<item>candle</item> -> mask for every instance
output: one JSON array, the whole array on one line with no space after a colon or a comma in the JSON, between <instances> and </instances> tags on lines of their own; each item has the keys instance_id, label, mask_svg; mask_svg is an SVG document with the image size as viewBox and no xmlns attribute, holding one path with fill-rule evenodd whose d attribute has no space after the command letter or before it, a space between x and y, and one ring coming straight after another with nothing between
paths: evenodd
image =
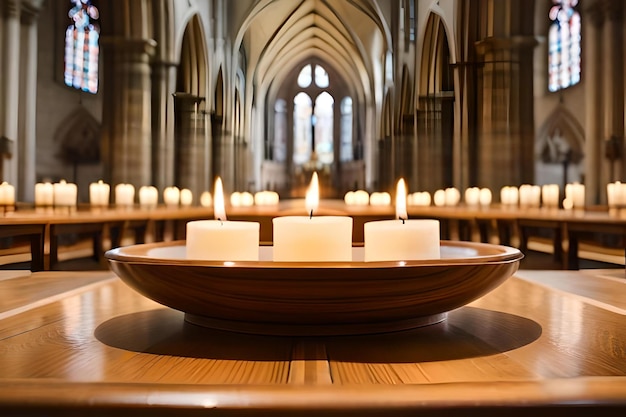
<instances>
[{"instance_id":1,"label":"candle","mask_svg":"<svg viewBox=\"0 0 626 417\"><path fill-rule=\"evenodd\" d=\"M54 206L75 206L77 201L77 185L72 183L68 183L64 180L62 180L58 183L53 184Z\"/></svg>"},{"instance_id":2,"label":"candle","mask_svg":"<svg viewBox=\"0 0 626 417\"><path fill-rule=\"evenodd\" d=\"M391 204L391 197L389 193L385 192L373 192L369 198L369 204L373 206L387 206Z\"/></svg>"},{"instance_id":3,"label":"candle","mask_svg":"<svg viewBox=\"0 0 626 417\"><path fill-rule=\"evenodd\" d=\"M96 183L91 183L89 187L90 204L96 206L107 206L109 202L110 188L109 184L104 183L101 179Z\"/></svg>"},{"instance_id":4,"label":"candle","mask_svg":"<svg viewBox=\"0 0 626 417\"><path fill-rule=\"evenodd\" d=\"M217 177L215 185L214 194L214 214L215 220L201 220L188 222L186 229L186 250L188 259L227 261L257 261L259 257L260 224L256 222L238 221L227 221L226 216L221 178Z\"/></svg>"},{"instance_id":5,"label":"candle","mask_svg":"<svg viewBox=\"0 0 626 417\"><path fill-rule=\"evenodd\" d=\"M487 207L491 204L492 200L492 193L490 189L488 188L481 188L479 194L479 204L483 207Z\"/></svg>"},{"instance_id":6,"label":"candle","mask_svg":"<svg viewBox=\"0 0 626 417\"><path fill-rule=\"evenodd\" d=\"M131 184L121 183L116 185L115 190L115 204L122 206L131 206L134 204L135 190L134 186Z\"/></svg>"},{"instance_id":7,"label":"candle","mask_svg":"<svg viewBox=\"0 0 626 417\"><path fill-rule=\"evenodd\" d=\"M185 206L187 207L191 205L193 201L193 195L191 191L191 190L185 188L181 190L180 191L180 202L181 206Z\"/></svg>"},{"instance_id":8,"label":"candle","mask_svg":"<svg viewBox=\"0 0 626 417\"><path fill-rule=\"evenodd\" d=\"M213 205L212 196L210 192L208 191L204 191L201 195L200 199L200 203L202 207L210 207Z\"/></svg>"},{"instance_id":9,"label":"candle","mask_svg":"<svg viewBox=\"0 0 626 417\"><path fill-rule=\"evenodd\" d=\"M147 186L145 185L140 187L139 192L139 202L140 206L145 207L156 207L158 204L158 191L156 187L152 186Z\"/></svg>"},{"instance_id":10,"label":"candle","mask_svg":"<svg viewBox=\"0 0 626 417\"><path fill-rule=\"evenodd\" d=\"M444 206L446 203L446 194L445 190L441 189L437 189L439 190L436 190L433 196L433 198L435 206L440 207Z\"/></svg>"},{"instance_id":11,"label":"candle","mask_svg":"<svg viewBox=\"0 0 626 417\"><path fill-rule=\"evenodd\" d=\"M164 203L169 206L178 206L178 205L180 201L180 191L178 187L175 186L165 187L163 194Z\"/></svg>"},{"instance_id":12,"label":"candle","mask_svg":"<svg viewBox=\"0 0 626 417\"><path fill-rule=\"evenodd\" d=\"M541 198L544 206L550 208L554 208L558 207L559 203L559 196L560 192L558 184L546 184L541 187Z\"/></svg>"},{"instance_id":13,"label":"candle","mask_svg":"<svg viewBox=\"0 0 626 417\"><path fill-rule=\"evenodd\" d=\"M440 226L438 220L431 219L417 220L419 219L408 220L406 208L406 187L403 179L400 179L397 184L396 201L396 220L371 221L364 224L364 258L365 262L376 261L383 261L433 259L440 259Z\"/></svg>"},{"instance_id":14,"label":"candle","mask_svg":"<svg viewBox=\"0 0 626 417\"><path fill-rule=\"evenodd\" d=\"M279 196L277 192L271 191L260 191L254 194L254 204L260 206L264 206L277 205L279 202Z\"/></svg>"},{"instance_id":15,"label":"candle","mask_svg":"<svg viewBox=\"0 0 626 417\"><path fill-rule=\"evenodd\" d=\"M353 218L345 216L313 216L319 204L319 187L317 173L314 173L306 196L306 209L309 214L308 216L289 216L277 217L273 219L273 259L278 262L307 261L319 262L321 261L336 262L352 261L352 230Z\"/></svg>"},{"instance_id":16,"label":"candle","mask_svg":"<svg viewBox=\"0 0 626 417\"><path fill-rule=\"evenodd\" d=\"M54 189L53 184L47 182L45 183L36 183L35 188L35 206L52 206L54 203Z\"/></svg>"},{"instance_id":17,"label":"candle","mask_svg":"<svg viewBox=\"0 0 626 417\"><path fill-rule=\"evenodd\" d=\"M0 205L5 206L10 206L15 204L15 190L14 186L6 182L2 182L0 185Z\"/></svg>"},{"instance_id":18,"label":"candle","mask_svg":"<svg viewBox=\"0 0 626 417\"><path fill-rule=\"evenodd\" d=\"M456 206L459 204L460 200L460 191L454 187L450 187L445 189L444 193L445 203L446 206Z\"/></svg>"},{"instance_id":19,"label":"candle","mask_svg":"<svg viewBox=\"0 0 626 417\"><path fill-rule=\"evenodd\" d=\"M476 206L479 204L480 198L480 189L477 187L471 187L466 189L464 194L464 198L466 205L471 206Z\"/></svg>"}]
</instances>

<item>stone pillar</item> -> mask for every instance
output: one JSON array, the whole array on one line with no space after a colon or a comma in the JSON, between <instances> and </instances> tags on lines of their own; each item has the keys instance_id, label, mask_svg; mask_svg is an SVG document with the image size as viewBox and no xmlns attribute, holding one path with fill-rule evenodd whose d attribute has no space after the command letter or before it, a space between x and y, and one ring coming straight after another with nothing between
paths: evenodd
<instances>
[{"instance_id":1,"label":"stone pillar","mask_svg":"<svg viewBox=\"0 0 626 417\"><path fill-rule=\"evenodd\" d=\"M624 158L624 112L625 108L624 101L624 27L624 4L622 0L613 0L607 3L607 19L605 25L605 40L608 49L605 56L606 67L605 88L607 106L605 110L607 117L606 124L607 138L615 143L616 148L620 150L611 164L608 181L623 180Z\"/></svg>"},{"instance_id":2,"label":"stone pillar","mask_svg":"<svg viewBox=\"0 0 626 417\"><path fill-rule=\"evenodd\" d=\"M36 129L37 99L36 95L37 81L37 27L36 20L39 10L28 3L22 3L21 18L21 40L20 44L21 56L20 64L21 74L19 85L19 100L18 157L18 169L17 194L16 198L20 201L34 201L34 188L36 181Z\"/></svg>"},{"instance_id":3,"label":"stone pillar","mask_svg":"<svg viewBox=\"0 0 626 417\"><path fill-rule=\"evenodd\" d=\"M181 188L189 188L197 200L202 192L207 189L207 182L206 173L204 169L209 155L209 149L206 132L205 113L200 107L205 98L185 93L175 93L175 104L177 120L176 169L176 184Z\"/></svg>"},{"instance_id":4,"label":"stone pillar","mask_svg":"<svg viewBox=\"0 0 626 417\"><path fill-rule=\"evenodd\" d=\"M584 61L585 85L585 93L587 104L585 124L585 182L586 205L594 205L606 200L606 188L601 174L602 170L604 150L604 144L601 121L603 112L602 91L602 62L602 38L601 34L604 17L603 13L596 8L589 11L583 21L586 40L586 52L591 55Z\"/></svg>"},{"instance_id":5,"label":"stone pillar","mask_svg":"<svg viewBox=\"0 0 626 417\"><path fill-rule=\"evenodd\" d=\"M152 171L153 185L161 190L175 183L175 153L174 132L175 128L174 105L174 95L176 80L176 63L170 62L154 62L152 66L153 75L152 80L152 109L153 113L152 122Z\"/></svg>"},{"instance_id":6,"label":"stone pillar","mask_svg":"<svg viewBox=\"0 0 626 417\"><path fill-rule=\"evenodd\" d=\"M132 183L136 188L152 183L151 172L151 85L150 58L154 53L156 42L150 39L114 37L101 37L104 64L103 101L103 160L108 181L113 185L120 183Z\"/></svg>"},{"instance_id":7,"label":"stone pillar","mask_svg":"<svg viewBox=\"0 0 626 417\"><path fill-rule=\"evenodd\" d=\"M1 181L6 181L15 185L18 177L18 162L17 155L18 125L19 85L20 73L19 69L20 59L20 35L19 4L18 0L4 0L0 5L0 71L1 75L0 80L0 128L1 152L0 157Z\"/></svg>"}]
</instances>

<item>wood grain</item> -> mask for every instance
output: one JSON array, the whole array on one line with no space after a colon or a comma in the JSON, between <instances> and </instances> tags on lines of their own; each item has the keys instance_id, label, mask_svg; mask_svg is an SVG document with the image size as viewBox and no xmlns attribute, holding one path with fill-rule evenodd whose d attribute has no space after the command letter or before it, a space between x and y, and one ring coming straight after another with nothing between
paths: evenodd
<instances>
[{"instance_id":1,"label":"wood grain","mask_svg":"<svg viewBox=\"0 0 626 417\"><path fill-rule=\"evenodd\" d=\"M196 415L203 413L218 415L415 415L448 415L452 412L473 415L545 413L575 415L595 411L601 415L622 415L626 406L626 328L623 315L571 295L565 288L556 289L514 276L492 292L468 305L450 312L445 322L413 330L373 335L310 337L259 336L208 329L186 323L182 312L163 307L135 292L110 272L107 278L81 288L80 279L102 278L101 274L51 272L31 289L34 298L44 298L56 284L52 278L73 282L76 287L57 299L0 320L0 415L100 415ZM42 273L0 281L9 292ZM598 279L588 272L568 272L570 278ZM598 280L597 294L602 294L603 279Z\"/></svg>"}]
</instances>

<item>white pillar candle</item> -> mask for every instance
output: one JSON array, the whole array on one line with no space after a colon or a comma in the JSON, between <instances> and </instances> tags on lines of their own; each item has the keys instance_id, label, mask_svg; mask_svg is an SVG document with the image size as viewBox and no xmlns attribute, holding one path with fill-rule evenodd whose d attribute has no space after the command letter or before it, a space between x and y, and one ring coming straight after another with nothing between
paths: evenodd
<instances>
[{"instance_id":1,"label":"white pillar candle","mask_svg":"<svg viewBox=\"0 0 626 417\"><path fill-rule=\"evenodd\" d=\"M488 188L481 188L479 194L479 203L482 207L486 207L490 205L492 201L492 193L490 189Z\"/></svg>"},{"instance_id":2,"label":"white pillar candle","mask_svg":"<svg viewBox=\"0 0 626 417\"><path fill-rule=\"evenodd\" d=\"M352 230L353 218L345 216L314 216L314 212L319 204L319 186L316 172L314 173L306 197L306 209L309 214L308 216L289 216L277 217L273 219L273 260L279 262L348 262L352 260Z\"/></svg>"},{"instance_id":3,"label":"white pillar candle","mask_svg":"<svg viewBox=\"0 0 626 417\"><path fill-rule=\"evenodd\" d=\"M344 198L344 203L349 206L357 205L355 203L355 195L354 191L349 191L345 193Z\"/></svg>"},{"instance_id":4,"label":"white pillar candle","mask_svg":"<svg viewBox=\"0 0 626 417\"><path fill-rule=\"evenodd\" d=\"M419 219L408 220L406 209L406 189L403 178L398 182L396 196L396 220L371 221L364 224L364 258L365 262L378 261L393 261L429 259L440 259L440 226L438 220L430 219Z\"/></svg>"},{"instance_id":5,"label":"white pillar candle","mask_svg":"<svg viewBox=\"0 0 626 417\"><path fill-rule=\"evenodd\" d=\"M245 191L241 193L241 206L244 207L250 207L254 205L254 196L249 192Z\"/></svg>"},{"instance_id":6,"label":"white pillar candle","mask_svg":"<svg viewBox=\"0 0 626 417\"><path fill-rule=\"evenodd\" d=\"M154 186L149 186L145 185L140 187L139 192L139 204L143 207L156 207L158 204L158 189Z\"/></svg>"},{"instance_id":7,"label":"white pillar candle","mask_svg":"<svg viewBox=\"0 0 626 417\"><path fill-rule=\"evenodd\" d=\"M355 204L359 206L366 206L370 204L370 197L368 192L364 190L358 190L354 192L354 196Z\"/></svg>"},{"instance_id":8,"label":"white pillar candle","mask_svg":"<svg viewBox=\"0 0 626 417\"><path fill-rule=\"evenodd\" d=\"M0 205L5 206L11 206L15 204L15 190L14 186L6 182L2 182L0 185Z\"/></svg>"},{"instance_id":9,"label":"white pillar candle","mask_svg":"<svg viewBox=\"0 0 626 417\"><path fill-rule=\"evenodd\" d=\"M554 208L558 207L560 190L558 184L546 184L541 187L541 197L543 206L550 208Z\"/></svg>"},{"instance_id":10,"label":"white pillar candle","mask_svg":"<svg viewBox=\"0 0 626 417\"><path fill-rule=\"evenodd\" d=\"M435 191L433 198L435 206L440 207L445 206L446 202L446 194L445 190L441 189L439 189Z\"/></svg>"},{"instance_id":11,"label":"white pillar candle","mask_svg":"<svg viewBox=\"0 0 626 417\"><path fill-rule=\"evenodd\" d=\"M35 188L35 206L50 206L54 204L54 188L52 183L47 182L45 183L36 183Z\"/></svg>"},{"instance_id":12,"label":"white pillar candle","mask_svg":"<svg viewBox=\"0 0 626 417\"><path fill-rule=\"evenodd\" d=\"M477 187L470 187L465 190L464 195L464 200L467 206L476 206L479 204L480 198L480 189Z\"/></svg>"},{"instance_id":13,"label":"white pillar candle","mask_svg":"<svg viewBox=\"0 0 626 417\"><path fill-rule=\"evenodd\" d=\"M459 204L460 200L460 191L454 187L450 187L445 189L444 194L445 192L445 205L448 206L456 206Z\"/></svg>"},{"instance_id":14,"label":"white pillar candle","mask_svg":"<svg viewBox=\"0 0 626 417\"><path fill-rule=\"evenodd\" d=\"M214 212L215 220L201 220L188 222L186 229L186 255L188 259L199 260L230 261L257 261L259 256L260 226L259 222L227 221L226 216L221 179L217 177L214 193L215 198L214 205Z\"/></svg>"},{"instance_id":15,"label":"white pillar candle","mask_svg":"<svg viewBox=\"0 0 626 417\"><path fill-rule=\"evenodd\" d=\"M209 191L205 191L201 194L200 199L200 205L203 207L210 207L213 205L212 196L210 192Z\"/></svg>"},{"instance_id":16,"label":"white pillar candle","mask_svg":"<svg viewBox=\"0 0 626 417\"><path fill-rule=\"evenodd\" d=\"M96 183L96 182L90 184L89 189L90 204L96 206L107 206L109 202L110 190L110 186L101 180Z\"/></svg>"},{"instance_id":17,"label":"white pillar candle","mask_svg":"<svg viewBox=\"0 0 626 417\"><path fill-rule=\"evenodd\" d=\"M175 186L165 187L163 194L164 203L168 206L178 206L180 201L180 191L178 187Z\"/></svg>"},{"instance_id":18,"label":"white pillar candle","mask_svg":"<svg viewBox=\"0 0 626 417\"><path fill-rule=\"evenodd\" d=\"M134 204L135 190L134 186L131 184L121 183L116 185L114 192L115 194L115 204L122 206L131 206Z\"/></svg>"},{"instance_id":19,"label":"white pillar candle","mask_svg":"<svg viewBox=\"0 0 626 417\"><path fill-rule=\"evenodd\" d=\"M191 191L191 190L185 188L181 190L180 191L180 197L179 195L181 207L182 206L186 206L186 207L190 206L193 202L193 195Z\"/></svg>"},{"instance_id":20,"label":"white pillar candle","mask_svg":"<svg viewBox=\"0 0 626 417\"><path fill-rule=\"evenodd\" d=\"M58 183L53 184L54 204L56 206L75 206L77 202L77 188L76 184L72 183L68 183L64 180L62 180Z\"/></svg>"}]
</instances>

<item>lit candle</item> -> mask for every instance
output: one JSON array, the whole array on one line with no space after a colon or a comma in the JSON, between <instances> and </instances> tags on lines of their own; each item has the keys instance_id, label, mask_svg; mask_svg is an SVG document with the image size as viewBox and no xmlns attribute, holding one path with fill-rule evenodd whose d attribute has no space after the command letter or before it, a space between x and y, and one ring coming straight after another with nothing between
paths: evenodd
<instances>
[{"instance_id":1,"label":"lit candle","mask_svg":"<svg viewBox=\"0 0 626 417\"><path fill-rule=\"evenodd\" d=\"M14 186L6 182L2 182L0 185L0 205L5 206L10 206L15 204L15 190Z\"/></svg>"},{"instance_id":2,"label":"lit candle","mask_svg":"<svg viewBox=\"0 0 626 417\"><path fill-rule=\"evenodd\" d=\"M178 206L178 205L180 201L180 191L178 187L175 186L165 187L163 194L164 203L168 206Z\"/></svg>"},{"instance_id":3,"label":"lit candle","mask_svg":"<svg viewBox=\"0 0 626 417\"><path fill-rule=\"evenodd\" d=\"M54 206L75 206L77 202L77 185L72 183L68 183L64 180L62 180L58 183L53 184Z\"/></svg>"},{"instance_id":4,"label":"lit candle","mask_svg":"<svg viewBox=\"0 0 626 417\"><path fill-rule=\"evenodd\" d=\"M479 202L482 207L489 207L492 201L492 193L490 189L488 188L481 188L479 194Z\"/></svg>"},{"instance_id":5,"label":"lit candle","mask_svg":"<svg viewBox=\"0 0 626 417\"><path fill-rule=\"evenodd\" d=\"M43 183L36 183L35 188L35 206L52 206L54 203L54 189L53 184L49 182Z\"/></svg>"},{"instance_id":6,"label":"lit candle","mask_svg":"<svg viewBox=\"0 0 626 417\"><path fill-rule=\"evenodd\" d=\"M314 216L314 212L317 208L319 203L319 187L317 173L314 173L306 196L306 209L309 216L289 216L277 217L273 219L273 261L313 261L344 262L352 260L352 230L353 218L345 216Z\"/></svg>"},{"instance_id":7,"label":"lit candle","mask_svg":"<svg viewBox=\"0 0 626 417\"><path fill-rule=\"evenodd\" d=\"M104 183L101 179L97 183L95 182L90 184L89 189L90 204L94 206L107 206L109 201L110 188L109 184Z\"/></svg>"},{"instance_id":8,"label":"lit candle","mask_svg":"<svg viewBox=\"0 0 626 417\"><path fill-rule=\"evenodd\" d=\"M187 206L185 207L191 206L191 205L193 201L193 195L191 190L185 188L181 190L180 191L180 202L181 206Z\"/></svg>"},{"instance_id":9,"label":"lit candle","mask_svg":"<svg viewBox=\"0 0 626 417\"><path fill-rule=\"evenodd\" d=\"M215 220L201 220L188 222L186 228L186 250L188 259L226 261L257 261L259 257L259 246L260 226L258 222L236 221L227 221L226 216L221 178L217 177L215 185L213 205Z\"/></svg>"},{"instance_id":10,"label":"lit candle","mask_svg":"<svg viewBox=\"0 0 626 417\"><path fill-rule=\"evenodd\" d=\"M212 196L210 192L209 191L205 191L201 194L200 199L200 203L202 207L210 207L213 205Z\"/></svg>"},{"instance_id":11,"label":"lit candle","mask_svg":"<svg viewBox=\"0 0 626 417\"><path fill-rule=\"evenodd\" d=\"M431 219L419 220L407 220L406 203L406 187L403 179L400 179L397 185L396 200L396 220L371 221L364 224L364 258L365 262L374 261L392 261L430 259L440 259L440 226L438 220Z\"/></svg>"},{"instance_id":12,"label":"lit candle","mask_svg":"<svg viewBox=\"0 0 626 417\"><path fill-rule=\"evenodd\" d=\"M131 206L134 204L135 190L134 186L131 184L121 183L116 185L115 190L115 204L122 206Z\"/></svg>"},{"instance_id":13,"label":"lit candle","mask_svg":"<svg viewBox=\"0 0 626 417\"><path fill-rule=\"evenodd\" d=\"M156 207L158 204L158 189L154 186L147 186L145 185L140 187L139 192L139 202L140 206L145 207Z\"/></svg>"},{"instance_id":14,"label":"lit candle","mask_svg":"<svg viewBox=\"0 0 626 417\"><path fill-rule=\"evenodd\" d=\"M470 187L465 190L464 198L466 205L471 206L476 206L479 204L480 198L480 189L477 187Z\"/></svg>"}]
</instances>

